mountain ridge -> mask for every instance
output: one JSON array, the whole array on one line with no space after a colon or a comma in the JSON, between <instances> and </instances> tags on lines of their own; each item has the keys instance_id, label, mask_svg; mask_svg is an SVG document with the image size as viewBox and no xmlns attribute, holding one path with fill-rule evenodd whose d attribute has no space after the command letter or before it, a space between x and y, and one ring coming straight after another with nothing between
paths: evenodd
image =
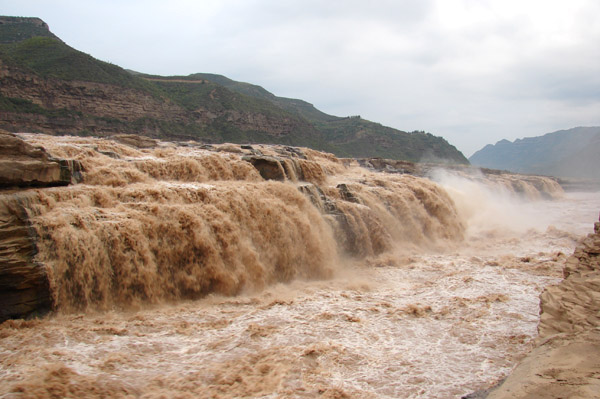
<instances>
[{"instance_id":1,"label":"mountain ridge","mask_svg":"<svg viewBox=\"0 0 600 399\"><path fill-rule=\"evenodd\" d=\"M405 132L356 117L339 117L325 114L306 101L278 97L260 86L232 80L222 75L197 73L186 76L157 76L127 71L119 66L104 62L70 47L51 33L47 25L39 18L0 17L0 127L12 131L25 130L55 134L108 135L119 133L141 134L156 138L213 142L259 142L303 146L330 152L343 157L378 157L413 161L432 160L469 164L464 155L444 139L424 132Z\"/></svg>"},{"instance_id":2,"label":"mountain ridge","mask_svg":"<svg viewBox=\"0 0 600 399\"><path fill-rule=\"evenodd\" d=\"M517 139L513 142L503 139L493 145L489 144L473 154L469 159L473 165L487 168L507 170L514 172L549 175L560 177L598 179L598 170L600 170L600 159L597 155L600 150L600 127L577 127L569 129L556 131L540 136Z\"/></svg>"}]
</instances>

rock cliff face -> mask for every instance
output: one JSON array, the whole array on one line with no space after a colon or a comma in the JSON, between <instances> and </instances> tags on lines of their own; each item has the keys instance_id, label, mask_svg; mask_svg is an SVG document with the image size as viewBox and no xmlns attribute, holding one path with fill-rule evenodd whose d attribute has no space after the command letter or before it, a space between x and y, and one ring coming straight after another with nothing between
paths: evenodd
<instances>
[{"instance_id":1,"label":"rock cliff face","mask_svg":"<svg viewBox=\"0 0 600 399\"><path fill-rule=\"evenodd\" d=\"M9 194L0 196L0 320L15 317L22 317L44 312L50 309L51 302L47 269L33 260L37 251L35 234L29 223L26 208L28 198L27 194L13 195ZM0 130L0 188L9 189L17 188L63 186L80 180L81 165L76 161L61 160L50 157L44 149L33 147L14 135Z\"/></svg>"},{"instance_id":2,"label":"rock cliff face","mask_svg":"<svg viewBox=\"0 0 600 399\"><path fill-rule=\"evenodd\" d=\"M537 346L502 384L489 395L489 399L528 398L600 398L600 221L594 225L594 234L590 234L577 248L574 253L568 260L564 270L565 279L558 285L547 288L541 296L541 313Z\"/></svg>"},{"instance_id":3,"label":"rock cliff face","mask_svg":"<svg viewBox=\"0 0 600 399\"><path fill-rule=\"evenodd\" d=\"M39 18L31 17L14 17L0 16L0 24L3 28L0 37L0 43L11 43L17 40L22 40L32 36L33 35L57 38L50 32L49 27L44 21Z\"/></svg>"},{"instance_id":4,"label":"rock cliff face","mask_svg":"<svg viewBox=\"0 0 600 399\"><path fill-rule=\"evenodd\" d=\"M26 198L14 196L4 196L0 200L0 320L17 317L26 317L47 312L50 308L52 303L49 284L48 271L46 267L34 261L37 251L35 234L29 223L24 204Z\"/></svg>"}]
</instances>

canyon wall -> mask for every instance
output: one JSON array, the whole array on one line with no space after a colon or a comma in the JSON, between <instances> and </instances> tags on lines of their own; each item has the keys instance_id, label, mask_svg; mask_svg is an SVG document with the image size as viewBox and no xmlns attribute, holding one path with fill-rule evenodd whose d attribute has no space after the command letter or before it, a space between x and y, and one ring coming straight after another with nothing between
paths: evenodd
<instances>
[{"instance_id":1,"label":"canyon wall","mask_svg":"<svg viewBox=\"0 0 600 399\"><path fill-rule=\"evenodd\" d=\"M564 279L560 284L548 287L541 295L539 333L535 349L523 360L506 380L487 397L491 399L526 398L597 398L600 391L600 221L594 224L594 233L585 238L567 261L564 271Z\"/></svg>"}]
</instances>

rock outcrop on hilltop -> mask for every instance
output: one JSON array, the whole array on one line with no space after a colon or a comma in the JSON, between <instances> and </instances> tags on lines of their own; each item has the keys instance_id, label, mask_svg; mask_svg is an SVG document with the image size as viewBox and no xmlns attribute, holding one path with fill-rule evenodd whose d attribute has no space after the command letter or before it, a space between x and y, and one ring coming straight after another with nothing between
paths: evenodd
<instances>
[{"instance_id":1,"label":"rock outcrop on hilltop","mask_svg":"<svg viewBox=\"0 0 600 399\"><path fill-rule=\"evenodd\" d=\"M600 398L600 221L594 225L594 233L589 235L577 248L574 253L567 261L564 271L565 278L559 285L548 287L541 296L541 314L537 346L520 364L506 380L488 396L489 399L544 398Z\"/></svg>"}]
</instances>

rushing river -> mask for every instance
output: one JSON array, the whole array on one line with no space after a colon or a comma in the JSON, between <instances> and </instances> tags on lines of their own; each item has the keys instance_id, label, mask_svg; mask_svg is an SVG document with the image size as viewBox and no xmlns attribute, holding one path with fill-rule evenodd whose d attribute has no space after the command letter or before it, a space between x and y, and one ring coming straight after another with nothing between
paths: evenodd
<instances>
[{"instance_id":1,"label":"rushing river","mask_svg":"<svg viewBox=\"0 0 600 399\"><path fill-rule=\"evenodd\" d=\"M280 283L265 271L259 282L235 273L245 284L232 283L192 300L162 292L147 304L139 298L150 298L154 289L129 285L145 292L122 307L109 295L124 295L119 289L76 298L102 305L80 307L64 298L75 291L65 282L55 294L68 311L58 310L41 319L7 321L0 325L0 398L78 397L209 398L455 398L491 384L507 375L530 347L539 319L539 295L545 286L560 281L565 258L571 254L579 238L591 231L600 209L600 193L567 193L555 200L523 200L506 193L500 195L469 179L438 173L434 178L456 206L462 238L441 246L400 245L375 251L372 243L360 257L339 254L334 263L328 258L333 232L320 220L316 208L303 209L308 202L297 205L317 232L291 253L327 264L325 271L297 273ZM64 202L82 214L76 237L88 237L84 232L94 231L93 237L109 236L106 218L112 217L109 228L125 230L135 210L145 217L162 211L154 208L140 210L150 194L131 191L127 195L110 193L117 184L106 188L107 195L93 204L94 212L84 210L92 206L82 201L91 186L47 196L32 213L32 219L41 237L52 229L62 229L67 245L74 245L71 219L64 223L51 213ZM240 218L245 229L259 229L268 223L301 224L306 220L277 204L276 197L297 195L275 184L259 194L255 177L242 189L271 203L267 209L255 208L250 219L262 218L259 228ZM239 187L217 182L212 186L189 183L194 194L217 187L215 197L235 203L245 202ZM234 262L264 261L244 246L246 238L237 240L231 254L221 249ZM50 250L60 241L55 237L40 243L40 259L59 268L61 255ZM290 237L272 237L276 246L298 244L308 233ZM136 198L136 207L118 207L112 202L125 196ZM292 219L267 219L278 207ZM81 260L98 253L89 242ZM442 239L457 232L423 232ZM203 221L219 210L202 208ZM365 192L358 210L368 207L369 194ZM223 225L223 234L238 234L232 226ZM198 215L201 209L185 207L190 214ZM183 189L169 182L168 192ZM265 242L262 251L278 251ZM135 250L136 242L129 242L128 251ZM287 260L278 255L277 266ZM154 285L163 281L151 275ZM391 233L386 243L398 236Z\"/></svg>"}]
</instances>

